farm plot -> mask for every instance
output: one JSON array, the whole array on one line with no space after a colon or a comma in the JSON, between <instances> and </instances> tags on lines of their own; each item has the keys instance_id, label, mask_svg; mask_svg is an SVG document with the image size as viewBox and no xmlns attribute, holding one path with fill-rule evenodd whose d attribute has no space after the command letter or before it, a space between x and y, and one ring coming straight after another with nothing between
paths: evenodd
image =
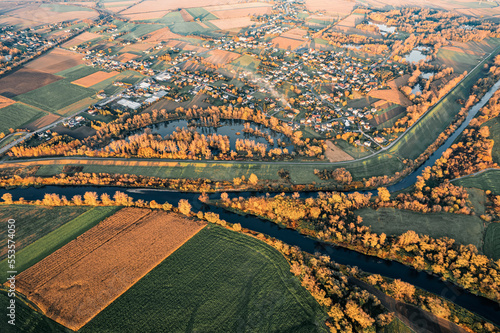
<instances>
[{"instance_id":1,"label":"farm plot","mask_svg":"<svg viewBox=\"0 0 500 333\"><path fill-rule=\"evenodd\" d=\"M146 35L145 37L148 37L143 41L147 43L151 43L155 44L159 42L166 41L172 39L178 38L182 38L183 36L176 34L172 33L170 29L167 27L160 29Z\"/></svg>"},{"instance_id":2,"label":"farm plot","mask_svg":"<svg viewBox=\"0 0 500 333\"><path fill-rule=\"evenodd\" d=\"M277 37L272 40L272 42L276 48L279 48L289 50L294 50L304 43L307 40L303 39L296 39L280 37Z\"/></svg>"},{"instance_id":3,"label":"farm plot","mask_svg":"<svg viewBox=\"0 0 500 333\"><path fill-rule=\"evenodd\" d=\"M0 80L0 95L10 98L17 96L42 87L62 79L61 77L36 70L28 69L23 68L1 79Z\"/></svg>"},{"instance_id":4,"label":"farm plot","mask_svg":"<svg viewBox=\"0 0 500 333\"><path fill-rule=\"evenodd\" d=\"M231 62L241 56L240 54L232 52L221 50L212 50L206 53L210 55L204 60L215 65L217 65L226 64Z\"/></svg>"},{"instance_id":5,"label":"farm plot","mask_svg":"<svg viewBox=\"0 0 500 333\"><path fill-rule=\"evenodd\" d=\"M107 217L113 214L122 207L91 207L86 211L39 239L16 252L16 269L19 273L23 271L63 246L91 228ZM6 258L0 263L1 275L8 271L8 263ZM6 277L2 276L2 281L5 281Z\"/></svg>"},{"instance_id":6,"label":"farm plot","mask_svg":"<svg viewBox=\"0 0 500 333\"><path fill-rule=\"evenodd\" d=\"M117 60L123 63L125 63L131 60L133 60L139 57L138 55L131 53L126 52L118 56L116 59Z\"/></svg>"},{"instance_id":7,"label":"farm plot","mask_svg":"<svg viewBox=\"0 0 500 333\"><path fill-rule=\"evenodd\" d=\"M468 54L463 51L459 49L458 51L448 49L440 48L437 53L435 63L440 65L443 64L450 67L453 67L457 73L462 73L465 71L469 71L477 65L480 60L480 56L473 54Z\"/></svg>"},{"instance_id":8,"label":"farm plot","mask_svg":"<svg viewBox=\"0 0 500 333\"><path fill-rule=\"evenodd\" d=\"M43 4L40 3L36 4L30 4L23 6L17 6L17 8L9 12L9 19L1 23L11 22L14 24L19 24L23 27L34 27L45 24L57 23L67 21L72 21L90 19L97 16L97 12L91 9L74 6L69 6L57 4Z\"/></svg>"},{"instance_id":9,"label":"farm plot","mask_svg":"<svg viewBox=\"0 0 500 333\"><path fill-rule=\"evenodd\" d=\"M492 150L492 157L494 162L499 163L500 163L500 117L496 117L483 124L483 126L487 126L490 130L490 138L494 140L494 144Z\"/></svg>"},{"instance_id":10,"label":"farm plot","mask_svg":"<svg viewBox=\"0 0 500 333\"><path fill-rule=\"evenodd\" d=\"M44 116L29 123L25 126L28 130L33 131L44 127L53 123L61 118L61 117L54 114L48 114Z\"/></svg>"},{"instance_id":11,"label":"farm plot","mask_svg":"<svg viewBox=\"0 0 500 333\"><path fill-rule=\"evenodd\" d=\"M254 2L248 3L231 4L216 6L209 6L203 7L217 17L221 19L225 19L241 17L256 15L257 16L259 15L270 14L272 9L272 5L267 3L259 2Z\"/></svg>"},{"instance_id":12,"label":"farm plot","mask_svg":"<svg viewBox=\"0 0 500 333\"><path fill-rule=\"evenodd\" d=\"M15 103L0 109L0 132L8 133L10 128L17 129L22 128L26 126L32 122L44 116L45 114L43 111L21 103Z\"/></svg>"},{"instance_id":13,"label":"farm plot","mask_svg":"<svg viewBox=\"0 0 500 333\"><path fill-rule=\"evenodd\" d=\"M357 3L346 0L327 1L319 0L306 0L305 4L308 11L313 12L320 11L324 11L328 13L342 14L346 15L350 13L356 4Z\"/></svg>"},{"instance_id":14,"label":"farm plot","mask_svg":"<svg viewBox=\"0 0 500 333\"><path fill-rule=\"evenodd\" d=\"M370 208L364 208L355 212L363 218L362 224L370 226L373 232L379 233L385 233L388 235L399 235L404 233L409 230L412 230L419 234L423 234L428 235L434 238L447 237L454 239L459 243L464 245L473 244L481 251L484 228L482 220L477 216L460 215L448 213L428 213L424 214L410 211L391 208L379 208L377 211Z\"/></svg>"},{"instance_id":15,"label":"farm plot","mask_svg":"<svg viewBox=\"0 0 500 333\"><path fill-rule=\"evenodd\" d=\"M336 162L349 160L353 160L354 158L337 146L332 142L332 141L328 140L326 142L327 148L325 152L325 155L327 159L331 162Z\"/></svg>"},{"instance_id":16,"label":"farm plot","mask_svg":"<svg viewBox=\"0 0 500 333\"><path fill-rule=\"evenodd\" d=\"M233 61L231 64L237 67L239 67L247 69L256 70L260 64L260 60L251 56L247 55L242 55L242 56Z\"/></svg>"},{"instance_id":17,"label":"farm plot","mask_svg":"<svg viewBox=\"0 0 500 333\"><path fill-rule=\"evenodd\" d=\"M79 329L133 285L196 233L206 225L170 213L133 208L124 208L44 259L18 275L17 285L19 291L25 295L41 309L48 317L73 330Z\"/></svg>"},{"instance_id":18,"label":"farm plot","mask_svg":"<svg viewBox=\"0 0 500 333\"><path fill-rule=\"evenodd\" d=\"M51 51L45 55L32 61L24 66L31 69L53 74L61 71L85 63L82 59L82 55L71 51L59 48L56 48Z\"/></svg>"},{"instance_id":19,"label":"farm plot","mask_svg":"<svg viewBox=\"0 0 500 333\"><path fill-rule=\"evenodd\" d=\"M484 241L484 254L493 259L496 260L500 259L500 223L491 223L486 230Z\"/></svg>"},{"instance_id":20,"label":"farm plot","mask_svg":"<svg viewBox=\"0 0 500 333\"><path fill-rule=\"evenodd\" d=\"M101 82L105 80L113 77L120 73L115 71L111 72L108 72L101 71L94 73L79 79L72 82L70 83L74 84L87 88L88 88Z\"/></svg>"},{"instance_id":21,"label":"farm plot","mask_svg":"<svg viewBox=\"0 0 500 333\"><path fill-rule=\"evenodd\" d=\"M43 87L15 97L15 100L37 107L44 110L57 113L60 110L70 105L95 94L95 91L91 89L85 88L72 84L65 80L61 80Z\"/></svg>"},{"instance_id":22,"label":"farm plot","mask_svg":"<svg viewBox=\"0 0 500 333\"><path fill-rule=\"evenodd\" d=\"M0 221L6 221L11 218L16 219L16 250L19 251L35 241L48 234L62 225L90 209L89 207L80 206L78 207L52 207L24 205L2 205L0 212ZM7 239L6 235L7 227L0 231L0 260L6 259L7 250Z\"/></svg>"},{"instance_id":23,"label":"farm plot","mask_svg":"<svg viewBox=\"0 0 500 333\"><path fill-rule=\"evenodd\" d=\"M102 38L102 35L90 32L84 32L79 35L75 37L61 45L64 48L70 48L91 40L95 39Z\"/></svg>"},{"instance_id":24,"label":"farm plot","mask_svg":"<svg viewBox=\"0 0 500 333\"><path fill-rule=\"evenodd\" d=\"M325 332L324 322L325 314L319 305L290 272L290 266L286 260L278 251L257 239L230 231L217 226L210 225L203 229L81 329L81 333L92 332L121 331L126 332L264 332ZM141 320L141 315L147 314L148 320Z\"/></svg>"},{"instance_id":25,"label":"farm plot","mask_svg":"<svg viewBox=\"0 0 500 333\"><path fill-rule=\"evenodd\" d=\"M489 170L473 176L469 176L458 179L453 181L453 184L459 186L477 188L484 190L484 191L489 190L498 195L500 195L500 169L496 170Z\"/></svg>"},{"instance_id":26,"label":"farm plot","mask_svg":"<svg viewBox=\"0 0 500 333\"><path fill-rule=\"evenodd\" d=\"M236 28L241 28L251 26L255 24L259 24L254 21L252 21L250 17L238 17L236 18L231 18L223 19L211 20L210 23L214 24L216 27L222 30L230 30Z\"/></svg>"},{"instance_id":27,"label":"farm plot","mask_svg":"<svg viewBox=\"0 0 500 333\"><path fill-rule=\"evenodd\" d=\"M83 65L78 65L74 67L64 70L60 72L56 73L56 75L61 76L65 78L69 81L74 81L94 73L98 72L99 70L100 69L96 68L82 64Z\"/></svg>"},{"instance_id":28,"label":"farm plot","mask_svg":"<svg viewBox=\"0 0 500 333\"><path fill-rule=\"evenodd\" d=\"M15 103L15 101L9 98L5 97L1 95L0 96L0 109L6 107Z\"/></svg>"}]
</instances>

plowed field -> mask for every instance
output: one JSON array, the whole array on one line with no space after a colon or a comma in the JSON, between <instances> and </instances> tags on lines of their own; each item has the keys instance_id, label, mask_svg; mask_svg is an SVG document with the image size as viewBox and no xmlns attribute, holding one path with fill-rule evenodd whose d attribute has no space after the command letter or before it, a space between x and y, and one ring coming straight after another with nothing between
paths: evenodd
<instances>
[{"instance_id":1,"label":"plowed field","mask_svg":"<svg viewBox=\"0 0 500 333\"><path fill-rule=\"evenodd\" d=\"M95 316L205 226L203 225L166 212L134 208L124 208L30 268L18 275L17 286L19 291L25 295L32 301L50 318L73 330L77 330Z\"/></svg>"}]
</instances>

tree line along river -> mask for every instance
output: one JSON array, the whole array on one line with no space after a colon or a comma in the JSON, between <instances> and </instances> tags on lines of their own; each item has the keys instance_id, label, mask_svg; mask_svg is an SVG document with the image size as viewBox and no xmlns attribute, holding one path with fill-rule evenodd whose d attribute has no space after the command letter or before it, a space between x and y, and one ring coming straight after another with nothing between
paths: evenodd
<instances>
[{"instance_id":1,"label":"tree line along river","mask_svg":"<svg viewBox=\"0 0 500 333\"><path fill-rule=\"evenodd\" d=\"M16 200L22 197L28 200L43 199L45 193L55 193L70 198L76 195L83 195L86 191L95 192L100 195L106 193L113 196L116 191L124 191L135 200L149 201L154 200L160 203L167 201L176 206L181 198L189 201L195 211L212 211L219 214L220 218L232 223L239 223L245 228L269 235L292 246L298 246L303 250L311 253L318 252L328 255L336 262L343 265L356 266L363 271L405 281L420 288L443 297L466 309L475 313L500 326L500 304L480 296L475 295L437 277L426 272L420 272L412 268L399 263L362 254L355 251L317 241L301 234L294 230L281 228L274 223L250 216L243 216L230 212L218 207L209 206L200 202L198 193L190 193L150 189L125 189L120 187L72 186L46 186L42 188L19 188L8 190L0 188L0 196L8 192ZM470 121L500 87L500 79L477 104L472 107L465 121L423 165L396 184L388 187L391 192L406 188L414 184L418 175L421 175L423 169L428 166L432 166L445 150L449 148L466 127ZM235 192L229 193L230 197L240 196L245 198L264 194L259 192ZM315 197L317 192L302 192L300 197ZM211 194L209 199L218 199L220 194Z\"/></svg>"}]
</instances>

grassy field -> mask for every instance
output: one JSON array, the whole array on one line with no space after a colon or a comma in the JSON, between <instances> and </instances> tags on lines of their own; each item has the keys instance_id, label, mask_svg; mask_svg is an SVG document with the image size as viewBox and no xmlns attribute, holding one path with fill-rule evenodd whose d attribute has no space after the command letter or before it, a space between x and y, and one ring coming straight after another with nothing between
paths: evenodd
<instances>
[{"instance_id":1,"label":"grassy field","mask_svg":"<svg viewBox=\"0 0 500 333\"><path fill-rule=\"evenodd\" d=\"M68 79L68 81L74 81L79 79L97 72L101 69L88 66L81 64L68 69L64 70L60 72L56 73L56 75L64 77Z\"/></svg>"},{"instance_id":2,"label":"grassy field","mask_svg":"<svg viewBox=\"0 0 500 333\"><path fill-rule=\"evenodd\" d=\"M20 251L30 244L55 230L67 222L88 211L92 207L78 206L54 207L24 205L2 205L0 211L0 221L6 221L12 218L16 220L16 233L15 237L16 245L16 251ZM3 228L0 232L0 260L6 259L7 240L6 233L8 228Z\"/></svg>"},{"instance_id":3,"label":"grassy field","mask_svg":"<svg viewBox=\"0 0 500 333\"><path fill-rule=\"evenodd\" d=\"M389 235L399 235L409 230L413 230L419 234L425 234L434 238L447 237L454 239L461 244L474 244L480 251L482 248L482 243L484 228L482 220L476 216L462 215L446 213L429 213L425 214L409 211L390 208L381 208L376 211L370 208L364 208L355 212L363 218L363 225L371 226L372 231Z\"/></svg>"},{"instance_id":4,"label":"grassy field","mask_svg":"<svg viewBox=\"0 0 500 333\"><path fill-rule=\"evenodd\" d=\"M120 209L122 207L94 207L61 226L48 234L20 250L16 254L16 271L20 273L77 237ZM7 258L0 262L0 274L4 274L8 269ZM2 276L2 282L6 278Z\"/></svg>"},{"instance_id":5,"label":"grassy field","mask_svg":"<svg viewBox=\"0 0 500 333\"><path fill-rule=\"evenodd\" d=\"M256 70L260 64L260 60L251 56L247 55L242 55L242 56L233 61L231 64L237 67L239 67L252 70Z\"/></svg>"},{"instance_id":6,"label":"grassy field","mask_svg":"<svg viewBox=\"0 0 500 333\"><path fill-rule=\"evenodd\" d=\"M488 126L490 130L490 138L494 140L494 145L492 151L492 157L494 162L499 163L500 163L500 117L496 117L483 124L483 126Z\"/></svg>"},{"instance_id":7,"label":"grassy field","mask_svg":"<svg viewBox=\"0 0 500 333\"><path fill-rule=\"evenodd\" d=\"M395 318L389 325L383 328L380 332L383 333L414 333L414 331L397 318Z\"/></svg>"},{"instance_id":8,"label":"grassy field","mask_svg":"<svg viewBox=\"0 0 500 333\"><path fill-rule=\"evenodd\" d=\"M204 20L212 20L217 19L217 17L205 9L200 7L196 8L189 8L185 10L195 19Z\"/></svg>"},{"instance_id":9,"label":"grassy field","mask_svg":"<svg viewBox=\"0 0 500 333\"><path fill-rule=\"evenodd\" d=\"M0 332L7 333L57 333L70 332L69 330L29 307L22 299L16 297L16 317L15 326L8 324L7 317L0 319ZM11 298L7 295L5 291L0 291L0 307L5 310L9 304Z\"/></svg>"},{"instance_id":10,"label":"grassy field","mask_svg":"<svg viewBox=\"0 0 500 333\"><path fill-rule=\"evenodd\" d=\"M491 223L486 230L486 233L484 239L484 254L496 260L500 259L500 223Z\"/></svg>"},{"instance_id":11,"label":"grassy field","mask_svg":"<svg viewBox=\"0 0 500 333\"><path fill-rule=\"evenodd\" d=\"M92 9L88 8L70 5L54 4L43 4L39 7L46 8L48 8L52 11L61 13L79 11L92 11Z\"/></svg>"},{"instance_id":12,"label":"grassy field","mask_svg":"<svg viewBox=\"0 0 500 333\"><path fill-rule=\"evenodd\" d=\"M500 194L500 170L489 170L479 174L475 176L470 176L466 177L453 181L454 185L473 188L478 188L484 190L490 190L496 194Z\"/></svg>"},{"instance_id":13,"label":"grassy field","mask_svg":"<svg viewBox=\"0 0 500 333\"><path fill-rule=\"evenodd\" d=\"M28 124L45 115L43 111L22 103L17 102L6 107L0 109L0 132L8 133L10 128L16 129L21 128Z\"/></svg>"},{"instance_id":14,"label":"grassy field","mask_svg":"<svg viewBox=\"0 0 500 333\"><path fill-rule=\"evenodd\" d=\"M436 62L441 64L445 64L449 66L453 67L456 72L461 73L465 71L470 71L478 62L478 56L476 55L468 54L463 52L459 52L440 48L436 56Z\"/></svg>"},{"instance_id":15,"label":"grassy field","mask_svg":"<svg viewBox=\"0 0 500 333\"><path fill-rule=\"evenodd\" d=\"M128 70L120 73L112 77L102 81L90 87L92 89L97 91L104 90L105 94L111 95L124 88L117 86L113 86L114 81L120 81L125 83L134 84L141 80L145 76L135 71Z\"/></svg>"},{"instance_id":16,"label":"grassy field","mask_svg":"<svg viewBox=\"0 0 500 333\"><path fill-rule=\"evenodd\" d=\"M95 91L91 89L85 88L72 84L66 80L61 80L43 87L15 97L14 99L50 112L57 112L62 109L85 98L89 97L95 94Z\"/></svg>"},{"instance_id":17,"label":"grassy field","mask_svg":"<svg viewBox=\"0 0 500 333\"><path fill-rule=\"evenodd\" d=\"M327 331L322 323L325 315L319 305L290 272L290 268L287 262L279 252L262 242L250 237L215 226L208 226L197 234L83 327L80 332L140 331L145 332L233 332L237 331L268 332L306 332ZM148 320L144 320L146 313Z\"/></svg>"}]
</instances>

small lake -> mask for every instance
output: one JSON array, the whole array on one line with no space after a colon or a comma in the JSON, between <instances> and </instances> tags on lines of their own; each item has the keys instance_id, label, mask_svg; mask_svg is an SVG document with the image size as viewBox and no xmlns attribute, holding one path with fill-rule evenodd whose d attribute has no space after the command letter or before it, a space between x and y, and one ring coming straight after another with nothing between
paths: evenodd
<instances>
[{"instance_id":1,"label":"small lake","mask_svg":"<svg viewBox=\"0 0 500 333\"><path fill-rule=\"evenodd\" d=\"M425 79L428 79L437 73L434 72L425 72L420 75L420 76Z\"/></svg>"},{"instance_id":2,"label":"small lake","mask_svg":"<svg viewBox=\"0 0 500 333\"><path fill-rule=\"evenodd\" d=\"M390 27L384 24L375 23L370 21L369 20L368 24L377 26L379 29L382 35L392 34L392 33L396 32L396 27Z\"/></svg>"},{"instance_id":3,"label":"small lake","mask_svg":"<svg viewBox=\"0 0 500 333\"><path fill-rule=\"evenodd\" d=\"M203 127L199 121L176 120L153 125L133 132L132 135L143 134L146 128L151 129L151 134L159 134L164 138L170 135L178 128L186 128L194 130L199 133L206 135L215 134L224 136L228 136L230 143L230 149L236 151L236 143L237 139L248 139L253 140L257 143L262 143L267 145L268 149L279 148L287 148L290 154L295 149L290 139L281 133L270 129L261 125L250 122L250 128L257 129L261 132L269 135L274 141L272 145L263 137L250 133L244 133L244 127L245 121L239 120L220 120L220 127L204 126ZM286 143L284 145L278 144L278 141ZM214 156L217 152L213 151Z\"/></svg>"},{"instance_id":4,"label":"small lake","mask_svg":"<svg viewBox=\"0 0 500 333\"><path fill-rule=\"evenodd\" d=\"M420 84L417 84L412 88L411 93L416 95L416 94L420 92L420 93L422 92L422 88Z\"/></svg>"},{"instance_id":5,"label":"small lake","mask_svg":"<svg viewBox=\"0 0 500 333\"><path fill-rule=\"evenodd\" d=\"M405 60L409 62L416 63L417 63L422 60L426 61L427 55L423 53L426 51L429 51L429 48L424 46L416 46L410 53L405 56Z\"/></svg>"}]
</instances>

